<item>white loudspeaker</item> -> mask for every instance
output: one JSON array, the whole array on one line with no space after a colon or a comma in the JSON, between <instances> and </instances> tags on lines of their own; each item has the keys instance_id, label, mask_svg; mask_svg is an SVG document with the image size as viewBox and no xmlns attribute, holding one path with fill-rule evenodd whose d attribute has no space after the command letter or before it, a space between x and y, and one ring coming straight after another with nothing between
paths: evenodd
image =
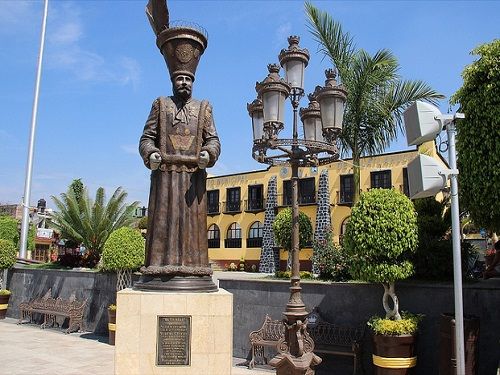
<instances>
[{"instance_id":1,"label":"white loudspeaker","mask_svg":"<svg viewBox=\"0 0 500 375\"><path fill-rule=\"evenodd\" d=\"M442 126L440 121L436 120L436 116L441 116L440 110L436 107L428 103L417 101L405 110L403 114L408 145L419 145L427 141L435 139L440 132Z\"/></svg>"},{"instance_id":2,"label":"white loudspeaker","mask_svg":"<svg viewBox=\"0 0 500 375\"><path fill-rule=\"evenodd\" d=\"M445 168L433 158L426 155L420 154L412 161L407 166L410 199L424 198L430 196L434 196L446 186L447 175L449 174L449 170Z\"/></svg>"}]
</instances>

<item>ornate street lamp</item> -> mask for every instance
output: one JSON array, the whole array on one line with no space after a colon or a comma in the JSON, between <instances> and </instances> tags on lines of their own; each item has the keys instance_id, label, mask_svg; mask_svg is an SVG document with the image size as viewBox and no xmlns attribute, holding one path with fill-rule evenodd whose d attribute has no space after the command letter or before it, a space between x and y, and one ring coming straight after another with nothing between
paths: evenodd
<instances>
[{"instance_id":1,"label":"ornate street lamp","mask_svg":"<svg viewBox=\"0 0 500 375\"><path fill-rule=\"evenodd\" d=\"M300 109L300 116L303 123L305 139L298 138L298 109L301 99L304 95L304 72L309 60L309 52L299 47L300 37L290 35L288 49L283 49L279 55L279 61L285 72L285 80L279 76L280 67L276 64L268 64L269 75L261 82L256 84L258 98L246 106L252 121L254 142L252 150L252 157L259 162L271 165L291 165L292 185L292 270L290 292L290 297L284 313L285 335L278 345L278 355L269 362L277 369L277 375L314 374L314 369L322 360L313 353L314 342L307 332L307 312L301 297L299 269L299 230L298 167L323 165L338 159L339 154L335 141L341 128L346 91L336 83L334 70L328 70L325 87L318 87L315 93L309 96L310 102L308 107ZM292 139L277 138L284 125L284 101L289 96L293 110L293 120Z\"/></svg>"},{"instance_id":2,"label":"ornate street lamp","mask_svg":"<svg viewBox=\"0 0 500 375\"><path fill-rule=\"evenodd\" d=\"M338 86L336 79L336 73L335 69L328 69L325 71L326 79L324 87L318 86L316 89L314 94L321 108L321 119L323 130L323 134L328 143L334 142L341 130L342 126L344 111L344 106L346 101L347 93L345 89L342 85Z\"/></svg>"},{"instance_id":3,"label":"ornate street lamp","mask_svg":"<svg viewBox=\"0 0 500 375\"><path fill-rule=\"evenodd\" d=\"M247 109L252 119L252 123L253 135L254 142L258 142L263 141L264 137L264 124L263 105L261 99L256 99L251 103L247 104Z\"/></svg>"}]
</instances>

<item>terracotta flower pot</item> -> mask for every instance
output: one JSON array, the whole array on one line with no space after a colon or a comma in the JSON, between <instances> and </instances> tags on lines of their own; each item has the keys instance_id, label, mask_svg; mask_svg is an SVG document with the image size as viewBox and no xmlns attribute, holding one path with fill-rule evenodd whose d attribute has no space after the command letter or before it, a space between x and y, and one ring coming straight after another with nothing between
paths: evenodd
<instances>
[{"instance_id":1,"label":"terracotta flower pot","mask_svg":"<svg viewBox=\"0 0 500 375\"><path fill-rule=\"evenodd\" d=\"M108 343L111 345L115 345L116 321L116 309L114 310L109 310L108 308Z\"/></svg>"},{"instance_id":2,"label":"terracotta flower pot","mask_svg":"<svg viewBox=\"0 0 500 375\"><path fill-rule=\"evenodd\" d=\"M4 319L6 317L7 307L8 309L8 304L10 297L10 295L0 295L0 319Z\"/></svg>"},{"instance_id":3,"label":"terracotta flower pot","mask_svg":"<svg viewBox=\"0 0 500 375\"><path fill-rule=\"evenodd\" d=\"M373 361L375 368L374 375L408 375L413 373L412 370L416 365L417 361L416 352L416 335L387 336L383 335L373 335Z\"/></svg>"}]
</instances>

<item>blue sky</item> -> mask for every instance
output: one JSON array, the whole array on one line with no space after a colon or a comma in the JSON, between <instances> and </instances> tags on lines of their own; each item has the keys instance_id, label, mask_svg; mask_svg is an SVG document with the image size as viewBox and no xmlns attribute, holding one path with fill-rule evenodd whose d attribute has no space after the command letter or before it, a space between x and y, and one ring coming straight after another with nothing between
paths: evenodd
<instances>
[{"instance_id":1,"label":"blue sky","mask_svg":"<svg viewBox=\"0 0 500 375\"><path fill-rule=\"evenodd\" d=\"M165 63L155 44L155 38L144 13L147 0L84 0L74 1L50 0L45 53L39 104L31 200L32 206L42 197L53 207L50 196L62 193L73 179L81 177L93 197L97 187L104 186L109 195L120 185L127 191L130 199L146 204L149 191L149 174L137 153L137 144L153 100L159 95L171 95L171 86ZM170 20L188 20L202 25L209 33L208 47L198 68L193 95L197 98L206 98L213 104L215 119L222 145L222 154L218 163L209 173L226 174L266 168L251 158L252 134L246 104L255 98L255 82L267 76L267 63L276 62L280 49L288 46L286 39L291 34L301 36L301 46L310 49L311 58L306 74L306 92L312 92L315 86L324 83L324 71L331 64L317 52L317 46L307 29L303 1L210 1L169 0ZM391 50L399 59L402 78L424 80L448 98L462 85L461 72L475 58L468 53L473 47L499 37L498 18L500 3L493 1L314 1L315 6L327 11L351 33L358 47L374 52L382 47ZM0 0L0 203L21 203L24 188L28 142L43 5L42 1ZM405 137L399 137L389 151L406 149ZM447 112L448 99L441 102L441 111Z\"/></svg>"}]
</instances>

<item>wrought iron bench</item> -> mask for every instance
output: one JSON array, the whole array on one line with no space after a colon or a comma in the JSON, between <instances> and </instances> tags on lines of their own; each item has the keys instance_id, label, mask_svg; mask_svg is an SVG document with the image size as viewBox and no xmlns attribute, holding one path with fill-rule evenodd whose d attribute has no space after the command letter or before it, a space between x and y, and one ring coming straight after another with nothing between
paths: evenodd
<instances>
[{"instance_id":1,"label":"wrought iron bench","mask_svg":"<svg viewBox=\"0 0 500 375\"><path fill-rule=\"evenodd\" d=\"M308 316L308 322L307 329L315 344L314 353L320 353L353 357L353 374L363 373L362 360L362 342L365 330L365 324L355 327L340 326L335 324L330 323L324 320L319 313L317 306ZM251 332L249 336L251 347L251 358L248 365L249 370L253 368L260 357L263 363L269 362L264 353L264 347L271 347L276 348L279 340L284 337L285 327L282 320L273 320L267 314L264 321L260 329Z\"/></svg>"},{"instance_id":2,"label":"wrought iron bench","mask_svg":"<svg viewBox=\"0 0 500 375\"><path fill-rule=\"evenodd\" d=\"M362 343L365 331L366 324L362 324L356 327L346 326L342 326L325 321L321 316L319 312L319 308L315 307L312 312L308 315L308 323L307 328L308 332L314 341L314 353L321 353L353 357L353 374L364 373L362 361Z\"/></svg>"},{"instance_id":3,"label":"wrought iron bench","mask_svg":"<svg viewBox=\"0 0 500 375\"><path fill-rule=\"evenodd\" d=\"M267 313L263 324L260 329L251 332L249 336L251 347L251 359L248 363L248 368L252 370L255 366L257 358L262 358L263 362L267 364L268 360L266 356L265 357L264 346L276 348L279 340L284 337L285 327L282 320L273 320Z\"/></svg>"},{"instance_id":4,"label":"wrought iron bench","mask_svg":"<svg viewBox=\"0 0 500 375\"><path fill-rule=\"evenodd\" d=\"M83 314L87 301L88 300L80 301L71 298L67 300L64 300L60 298L55 299L50 297L50 290L43 298L36 298L27 302L23 302L19 304L20 317L17 324L29 323L33 323L33 314L38 313L43 315L43 323L41 324L41 328L51 327L58 323L56 321L56 316L63 316L69 318L68 328L64 331L67 333L83 330Z\"/></svg>"}]
</instances>

